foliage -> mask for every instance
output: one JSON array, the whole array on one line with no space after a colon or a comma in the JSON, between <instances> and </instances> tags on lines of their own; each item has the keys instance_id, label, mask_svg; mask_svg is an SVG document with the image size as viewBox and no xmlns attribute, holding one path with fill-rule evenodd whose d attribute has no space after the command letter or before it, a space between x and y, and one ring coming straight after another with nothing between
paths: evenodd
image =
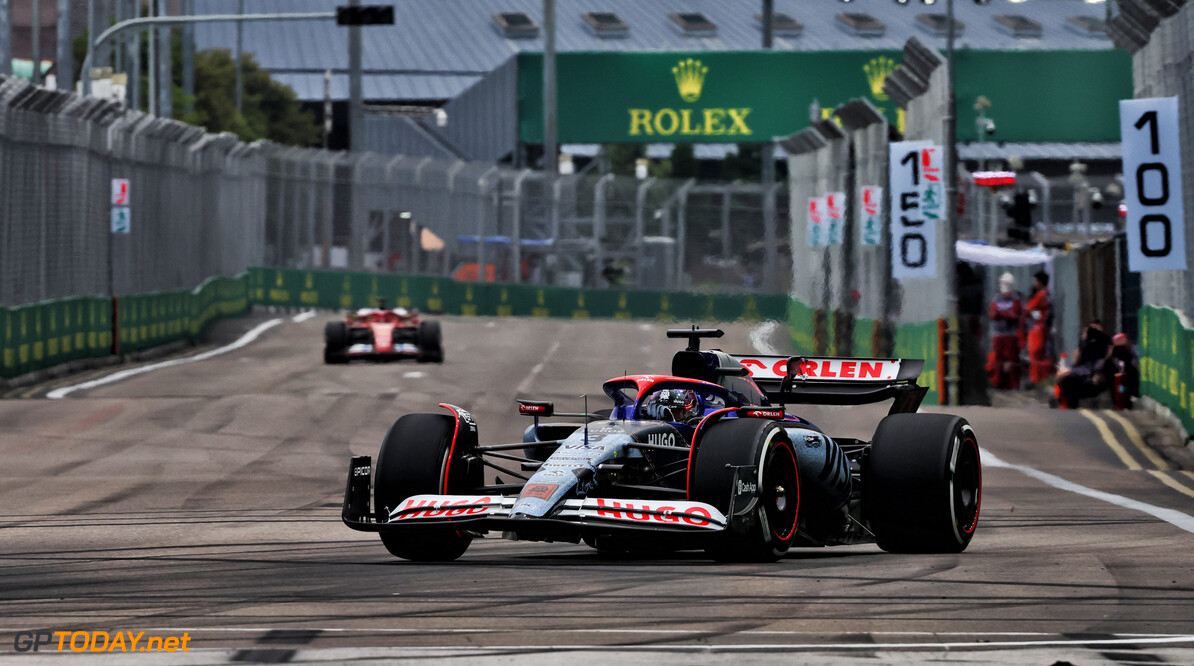
<instances>
[{"instance_id":1,"label":"foliage","mask_svg":"<svg viewBox=\"0 0 1194 666\"><path fill-rule=\"evenodd\" d=\"M258 65L250 54L242 54L243 101L242 111L238 113L235 106L235 63L228 50L212 49L196 53L194 111L181 119L202 126L212 132L232 131L245 141L267 139L284 145L317 146L321 140L321 129L310 112L302 110L293 90L271 79L269 73ZM175 106L180 109L186 101L180 89L175 87Z\"/></svg>"},{"instance_id":2,"label":"foliage","mask_svg":"<svg viewBox=\"0 0 1194 666\"><path fill-rule=\"evenodd\" d=\"M189 99L182 90L182 55L180 31L173 31L171 61L173 82L172 99L175 117L185 122L201 126L211 132L232 132L245 141L264 139L287 145L318 146L322 140L322 129L311 112L303 110L292 89L272 79L267 71L261 68L250 54L242 53L243 100L241 113L235 109L235 63L229 51L220 48L195 53L195 96ZM75 81L78 81L87 48L87 33L73 39L73 49L76 66ZM149 62L148 33L142 33L140 38L141 60L144 68ZM148 72L143 70L139 81L142 100L148 101ZM195 110L185 112L192 102Z\"/></svg>"}]
</instances>

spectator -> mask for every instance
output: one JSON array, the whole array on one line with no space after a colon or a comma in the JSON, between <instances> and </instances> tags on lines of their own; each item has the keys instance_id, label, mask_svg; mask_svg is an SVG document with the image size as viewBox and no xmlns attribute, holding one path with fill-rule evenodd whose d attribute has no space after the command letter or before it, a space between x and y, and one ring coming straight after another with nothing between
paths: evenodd
<instances>
[{"instance_id":1,"label":"spectator","mask_svg":"<svg viewBox=\"0 0 1194 666\"><path fill-rule=\"evenodd\" d=\"M1125 334L1119 333L1112 338L1113 345L1108 356L1103 365L1104 379L1106 385L1111 387L1117 392L1113 396L1114 406L1118 409L1131 408L1132 397L1139 397L1139 381L1140 377L1138 356L1135 348Z\"/></svg>"},{"instance_id":2,"label":"spectator","mask_svg":"<svg viewBox=\"0 0 1194 666\"><path fill-rule=\"evenodd\" d=\"M1058 406L1064 409L1077 409L1081 400L1095 397L1108 387L1108 379L1105 372L1105 364L1112 350L1112 338L1105 333L1099 320L1093 320L1083 332L1079 348L1075 352L1073 367L1059 369L1056 377Z\"/></svg>"},{"instance_id":3,"label":"spectator","mask_svg":"<svg viewBox=\"0 0 1194 666\"><path fill-rule=\"evenodd\" d=\"M1023 310L1020 294L1014 290L1015 279L1010 273L1004 273L999 280L1000 292L990 304L989 308L991 347L987 370L991 387L998 389L1018 389L1020 384L1020 341Z\"/></svg>"},{"instance_id":4,"label":"spectator","mask_svg":"<svg viewBox=\"0 0 1194 666\"><path fill-rule=\"evenodd\" d=\"M1028 328L1026 345L1029 359L1029 378L1032 385L1040 384L1053 374L1053 361L1049 343L1052 330L1051 304L1048 291L1049 275L1042 270L1034 275L1033 286L1034 292L1025 307L1025 324Z\"/></svg>"}]
</instances>

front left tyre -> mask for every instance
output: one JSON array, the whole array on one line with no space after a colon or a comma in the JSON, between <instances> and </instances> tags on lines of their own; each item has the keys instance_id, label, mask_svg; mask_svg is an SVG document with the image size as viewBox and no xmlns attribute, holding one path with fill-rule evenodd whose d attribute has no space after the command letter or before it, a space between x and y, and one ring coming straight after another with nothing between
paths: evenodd
<instances>
[{"instance_id":1,"label":"front left tyre","mask_svg":"<svg viewBox=\"0 0 1194 666\"><path fill-rule=\"evenodd\" d=\"M787 551L796 537L800 507L800 481L795 450L787 434L775 421L750 418L734 418L715 423L699 436L698 447L694 454L692 477L690 481L690 499L715 506L729 519L730 525L724 534L706 547L706 552L717 561L743 561L766 562L779 560Z\"/></svg>"},{"instance_id":2,"label":"front left tyre","mask_svg":"<svg viewBox=\"0 0 1194 666\"><path fill-rule=\"evenodd\" d=\"M404 499L415 495L467 491L470 481L467 467L459 460L465 452L457 451L449 464L456 424L452 416L438 414L409 414L398 419L391 427L384 440L377 459L374 483L374 504L377 522L387 522L389 511L399 506ZM408 560L426 562L441 562L454 560L464 553L471 541L471 536L454 528L437 527L413 528L380 533L381 540L391 555Z\"/></svg>"}]
</instances>

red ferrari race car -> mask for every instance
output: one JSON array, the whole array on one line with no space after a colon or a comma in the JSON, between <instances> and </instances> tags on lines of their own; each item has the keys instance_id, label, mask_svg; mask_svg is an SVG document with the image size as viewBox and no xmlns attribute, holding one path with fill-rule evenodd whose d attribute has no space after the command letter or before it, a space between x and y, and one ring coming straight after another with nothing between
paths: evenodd
<instances>
[{"instance_id":1,"label":"red ferrari race car","mask_svg":"<svg viewBox=\"0 0 1194 666\"><path fill-rule=\"evenodd\" d=\"M325 326L324 362L328 364L346 363L353 359L388 360L411 358L421 362L442 363L444 356L439 322L421 320L418 310L409 311L403 308L386 309L383 301L379 301L378 308L364 308L347 314L344 321L328 322Z\"/></svg>"}]
</instances>

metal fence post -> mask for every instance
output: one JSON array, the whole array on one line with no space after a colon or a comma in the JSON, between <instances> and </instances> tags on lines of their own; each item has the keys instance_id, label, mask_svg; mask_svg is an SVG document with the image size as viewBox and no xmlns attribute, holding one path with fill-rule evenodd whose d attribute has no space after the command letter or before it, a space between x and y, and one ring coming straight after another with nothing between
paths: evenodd
<instances>
[{"instance_id":1,"label":"metal fence post","mask_svg":"<svg viewBox=\"0 0 1194 666\"><path fill-rule=\"evenodd\" d=\"M512 260L515 266L513 282L517 284L522 282L522 259L521 255L522 243L523 185L526 178L533 172L529 169L523 169L515 176L513 184L513 192L514 204L511 224L512 228Z\"/></svg>"},{"instance_id":2,"label":"metal fence post","mask_svg":"<svg viewBox=\"0 0 1194 666\"><path fill-rule=\"evenodd\" d=\"M641 182L636 191L635 210L635 249L636 253L635 270L635 282L641 288L647 286L643 284L645 250L644 244L645 232L645 204L647 193L656 180L655 178L646 178Z\"/></svg>"}]
</instances>

